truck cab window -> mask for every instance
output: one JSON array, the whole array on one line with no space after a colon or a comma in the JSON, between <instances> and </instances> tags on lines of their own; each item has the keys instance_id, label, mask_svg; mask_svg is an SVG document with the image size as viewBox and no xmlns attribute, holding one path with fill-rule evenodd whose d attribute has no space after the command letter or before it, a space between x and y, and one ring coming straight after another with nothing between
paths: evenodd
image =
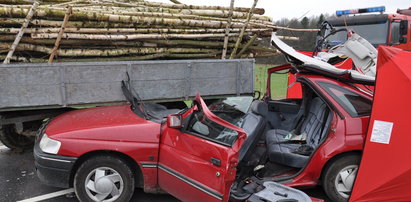
<instances>
[{"instance_id":1,"label":"truck cab window","mask_svg":"<svg viewBox=\"0 0 411 202\"><path fill-rule=\"evenodd\" d=\"M339 29L347 28L354 31L362 37L369 41L374 47L378 47L378 45L387 43L388 35L388 21L387 21L383 23L373 24L350 25L347 26L349 27L341 26L334 26L334 29L338 30ZM332 47L339 44L343 44L347 39L347 32L338 32L338 33L329 37L326 42L328 45ZM325 31L325 35L329 34L330 30Z\"/></svg>"},{"instance_id":2,"label":"truck cab window","mask_svg":"<svg viewBox=\"0 0 411 202\"><path fill-rule=\"evenodd\" d=\"M394 45L395 44L399 44L400 32L400 22L398 21L396 22L392 22L391 25L391 37L390 44Z\"/></svg>"}]
</instances>

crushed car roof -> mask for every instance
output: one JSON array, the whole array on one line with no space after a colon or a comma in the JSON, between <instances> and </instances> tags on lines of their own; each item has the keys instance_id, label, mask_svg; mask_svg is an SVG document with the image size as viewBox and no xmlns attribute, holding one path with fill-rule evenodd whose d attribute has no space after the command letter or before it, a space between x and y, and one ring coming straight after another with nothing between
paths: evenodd
<instances>
[{"instance_id":1,"label":"crushed car roof","mask_svg":"<svg viewBox=\"0 0 411 202\"><path fill-rule=\"evenodd\" d=\"M355 70L340 69L326 62L308 56L296 51L296 50L286 44L282 41L273 33L271 39L274 46L284 54L288 62L289 62L300 71L306 71L311 72L333 78L348 82L355 83L370 85L375 85L375 77L365 75Z\"/></svg>"}]
</instances>

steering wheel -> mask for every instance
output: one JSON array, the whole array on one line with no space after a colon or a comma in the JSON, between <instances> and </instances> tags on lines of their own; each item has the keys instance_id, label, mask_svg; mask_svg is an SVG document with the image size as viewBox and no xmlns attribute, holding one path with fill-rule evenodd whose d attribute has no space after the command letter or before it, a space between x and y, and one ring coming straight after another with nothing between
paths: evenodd
<instances>
[{"instance_id":1,"label":"steering wheel","mask_svg":"<svg viewBox=\"0 0 411 202\"><path fill-rule=\"evenodd\" d=\"M323 23L322 24L320 30L317 35L318 40L316 40L316 44L312 54L312 56L315 56L320 50L321 52L322 46L324 42L327 38L336 34L337 33L344 31L348 33L349 30L345 28L335 29L334 30L333 26L326 21ZM327 27L328 26L330 27L332 31L330 33L323 37L321 36L322 30L326 29Z\"/></svg>"}]
</instances>

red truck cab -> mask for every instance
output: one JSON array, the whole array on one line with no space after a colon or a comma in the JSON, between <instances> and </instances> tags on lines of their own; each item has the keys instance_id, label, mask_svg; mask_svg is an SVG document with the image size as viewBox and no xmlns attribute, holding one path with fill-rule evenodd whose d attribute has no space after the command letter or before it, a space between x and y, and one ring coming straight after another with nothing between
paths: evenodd
<instances>
[{"instance_id":1,"label":"red truck cab","mask_svg":"<svg viewBox=\"0 0 411 202\"><path fill-rule=\"evenodd\" d=\"M399 48L405 50L411 50L411 7L407 9L398 9L397 13L389 14L383 13L386 7L382 6L378 7L355 9L336 11L336 17L331 17L323 22L318 33L314 55L321 51L326 51L331 49L335 46L342 44L348 39L347 29L351 30L358 34L368 41L376 48L381 45L385 45ZM287 92L287 98L301 98L301 88L298 84L292 86ZM355 69L352 60L348 58L336 64L337 67L343 69ZM293 75L289 75L288 84L294 83L295 79ZM307 55L313 55L313 52L305 51L301 52ZM377 14L369 14L375 12L381 12Z\"/></svg>"}]
</instances>

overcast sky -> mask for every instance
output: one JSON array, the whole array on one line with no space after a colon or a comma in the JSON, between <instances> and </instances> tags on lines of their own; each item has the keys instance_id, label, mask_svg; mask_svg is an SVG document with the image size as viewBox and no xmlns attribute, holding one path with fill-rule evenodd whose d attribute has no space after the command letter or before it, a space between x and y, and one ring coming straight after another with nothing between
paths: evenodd
<instances>
[{"instance_id":1,"label":"overcast sky","mask_svg":"<svg viewBox=\"0 0 411 202\"><path fill-rule=\"evenodd\" d=\"M341 10L359 8L382 6L386 6L386 13L395 13L397 8L405 9L411 7L411 0L337 0L268 0L259 0L257 6L257 7L264 8L266 12L265 15L273 17L274 21L284 17L289 18L299 18L308 12L306 16L319 15L323 13L335 14L335 10ZM203 5L230 6L230 0L178 0L181 2L186 4ZM251 7L253 0L235 0L235 7ZM148 0L151 1L165 2L169 3L171 2L167 0Z\"/></svg>"}]
</instances>

